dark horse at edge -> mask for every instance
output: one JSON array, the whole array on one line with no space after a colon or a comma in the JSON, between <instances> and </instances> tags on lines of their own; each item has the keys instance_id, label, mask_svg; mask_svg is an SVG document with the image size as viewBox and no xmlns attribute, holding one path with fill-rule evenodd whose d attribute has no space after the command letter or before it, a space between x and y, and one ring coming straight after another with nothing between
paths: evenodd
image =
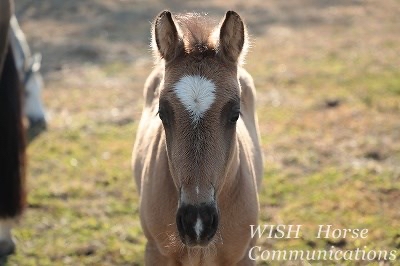
<instances>
[{"instance_id":1,"label":"dark horse at edge","mask_svg":"<svg viewBox=\"0 0 400 266\"><path fill-rule=\"evenodd\" d=\"M11 236L11 228L17 219L22 213L26 204L25 178L26 166L26 150L25 131L23 127L22 105L21 92L21 85L8 38L8 34L13 7L11 0L0 0L0 257L12 253L16 248Z\"/></svg>"},{"instance_id":2,"label":"dark horse at edge","mask_svg":"<svg viewBox=\"0 0 400 266\"><path fill-rule=\"evenodd\" d=\"M26 168L26 145L43 131L46 127L45 111L41 101L41 90L43 83L39 70L41 56L38 54L32 55L24 35L14 14L14 5L13 0L0 0L0 265L6 256L14 252L15 246L11 232L12 228L24 212L26 204L26 188L25 184Z\"/></svg>"}]
</instances>

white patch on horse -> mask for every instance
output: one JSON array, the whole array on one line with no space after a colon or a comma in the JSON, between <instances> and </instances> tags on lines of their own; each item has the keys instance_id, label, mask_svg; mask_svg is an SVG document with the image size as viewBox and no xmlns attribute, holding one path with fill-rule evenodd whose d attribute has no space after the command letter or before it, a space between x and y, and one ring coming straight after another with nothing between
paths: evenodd
<instances>
[{"instance_id":1,"label":"white patch on horse","mask_svg":"<svg viewBox=\"0 0 400 266\"><path fill-rule=\"evenodd\" d=\"M201 239L200 238L200 235L203 229L203 225L201 220L200 217L197 217L197 220L195 225L194 228L195 231L197 236L197 240Z\"/></svg>"},{"instance_id":2,"label":"white patch on horse","mask_svg":"<svg viewBox=\"0 0 400 266\"><path fill-rule=\"evenodd\" d=\"M41 90L43 87L43 80L39 71L41 66L41 54L36 54L32 55L24 34L21 29L15 16L12 16L10 20L10 27L9 36L16 65L20 78L24 84L26 93L24 111L28 118L34 122L45 120L45 113L41 98Z\"/></svg>"},{"instance_id":3,"label":"white patch on horse","mask_svg":"<svg viewBox=\"0 0 400 266\"><path fill-rule=\"evenodd\" d=\"M39 72L34 72L27 81L26 85L26 89L27 95L25 101L25 113L31 120L36 121L45 120L45 113L41 98L41 89L43 85L42 77Z\"/></svg>"},{"instance_id":4,"label":"white patch on horse","mask_svg":"<svg viewBox=\"0 0 400 266\"><path fill-rule=\"evenodd\" d=\"M196 190L197 196L199 193L199 188L200 187L196 186Z\"/></svg>"},{"instance_id":5,"label":"white patch on horse","mask_svg":"<svg viewBox=\"0 0 400 266\"><path fill-rule=\"evenodd\" d=\"M185 76L180 79L175 85L174 90L176 94L179 99L183 104L185 108L190 114L193 123L196 124L203 116L206 111L210 108L213 103L215 99L215 84L211 81L203 77L197 75L195 76Z\"/></svg>"}]
</instances>

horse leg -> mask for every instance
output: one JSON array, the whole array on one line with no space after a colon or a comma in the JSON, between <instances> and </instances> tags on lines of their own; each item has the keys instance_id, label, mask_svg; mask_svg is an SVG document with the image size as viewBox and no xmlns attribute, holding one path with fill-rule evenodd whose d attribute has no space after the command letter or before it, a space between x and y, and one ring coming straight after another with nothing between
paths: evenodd
<instances>
[{"instance_id":1,"label":"horse leg","mask_svg":"<svg viewBox=\"0 0 400 266\"><path fill-rule=\"evenodd\" d=\"M257 263L253 260L252 260L248 257L248 253L246 253L246 256L236 265L239 266L253 266Z\"/></svg>"},{"instance_id":2,"label":"horse leg","mask_svg":"<svg viewBox=\"0 0 400 266\"><path fill-rule=\"evenodd\" d=\"M146 246L145 255L145 265L148 266L156 266L161 265L176 266L180 265L180 264L162 255L159 251L155 243L147 242Z\"/></svg>"},{"instance_id":3,"label":"horse leg","mask_svg":"<svg viewBox=\"0 0 400 266\"><path fill-rule=\"evenodd\" d=\"M249 254L250 249L255 245L255 241L251 241L250 245L246 252L244 258L243 256L242 260L237 263L237 266L252 266L256 265L256 261L250 259Z\"/></svg>"},{"instance_id":4,"label":"horse leg","mask_svg":"<svg viewBox=\"0 0 400 266\"><path fill-rule=\"evenodd\" d=\"M11 231L13 223L13 219L0 219L0 257L2 257L10 254L14 252L15 250L15 244L12 238Z\"/></svg>"},{"instance_id":5,"label":"horse leg","mask_svg":"<svg viewBox=\"0 0 400 266\"><path fill-rule=\"evenodd\" d=\"M251 260L247 256L243 258L237 265L238 266L253 266L255 265L255 261Z\"/></svg>"},{"instance_id":6,"label":"horse leg","mask_svg":"<svg viewBox=\"0 0 400 266\"><path fill-rule=\"evenodd\" d=\"M164 263L165 263L166 259L159 251L156 245L150 242L149 241L146 245L145 256L145 264L146 266L161 265Z\"/></svg>"}]
</instances>

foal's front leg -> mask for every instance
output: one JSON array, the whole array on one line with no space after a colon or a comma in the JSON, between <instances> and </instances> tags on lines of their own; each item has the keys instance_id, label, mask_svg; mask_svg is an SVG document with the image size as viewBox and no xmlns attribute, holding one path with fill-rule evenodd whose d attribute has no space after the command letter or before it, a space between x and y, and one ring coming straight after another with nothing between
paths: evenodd
<instances>
[{"instance_id":1,"label":"foal's front leg","mask_svg":"<svg viewBox=\"0 0 400 266\"><path fill-rule=\"evenodd\" d=\"M255 261L250 259L248 255L248 252L246 252L246 254L244 258L239 262L238 262L237 266L252 266L256 265L256 262Z\"/></svg>"},{"instance_id":2,"label":"foal's front leg","mask_svg":"<svg viewBox=\"0 0 400 266\"><path fill-rule=\"evenodd\" d=\"M181 264L174 260L166 257L161 254L158 249L155 243L147 242L146 246L145 255L145 265L148 266L157 266L161 265L174 266L178 266Z\"/></svg>"},{"instance_id":3,"label":"foal's front leg","mask_svg":"<svg viewBox=\"0 0 400 266\"><path fill-rule=\"evenodd\" d=\"M252 260L246 256L246 257L241 260L237 265L238 266L252 266L256 265L256 262Z\"/></svg>"}]
</instances>

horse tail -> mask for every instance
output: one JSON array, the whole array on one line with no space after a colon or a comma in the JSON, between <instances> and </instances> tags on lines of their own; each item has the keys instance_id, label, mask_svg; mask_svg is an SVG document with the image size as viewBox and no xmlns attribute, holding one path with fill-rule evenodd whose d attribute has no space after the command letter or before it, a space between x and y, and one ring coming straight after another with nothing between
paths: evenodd
<instances>
[{"instance_id":1,"label":"horse tail","mask_svg":"<svg viewBox=\"0 0 400 266\"><path fill-rule=\"evenodd\" d=\"M23 126L21 85L15 63L13 54L9 43L5 52L6 54L3 68L0 73L0 218L11 218L20 215L24 210L26 203L25 176L26 168L26 148L25 131Z\"/></svg>"}]
</instances>

